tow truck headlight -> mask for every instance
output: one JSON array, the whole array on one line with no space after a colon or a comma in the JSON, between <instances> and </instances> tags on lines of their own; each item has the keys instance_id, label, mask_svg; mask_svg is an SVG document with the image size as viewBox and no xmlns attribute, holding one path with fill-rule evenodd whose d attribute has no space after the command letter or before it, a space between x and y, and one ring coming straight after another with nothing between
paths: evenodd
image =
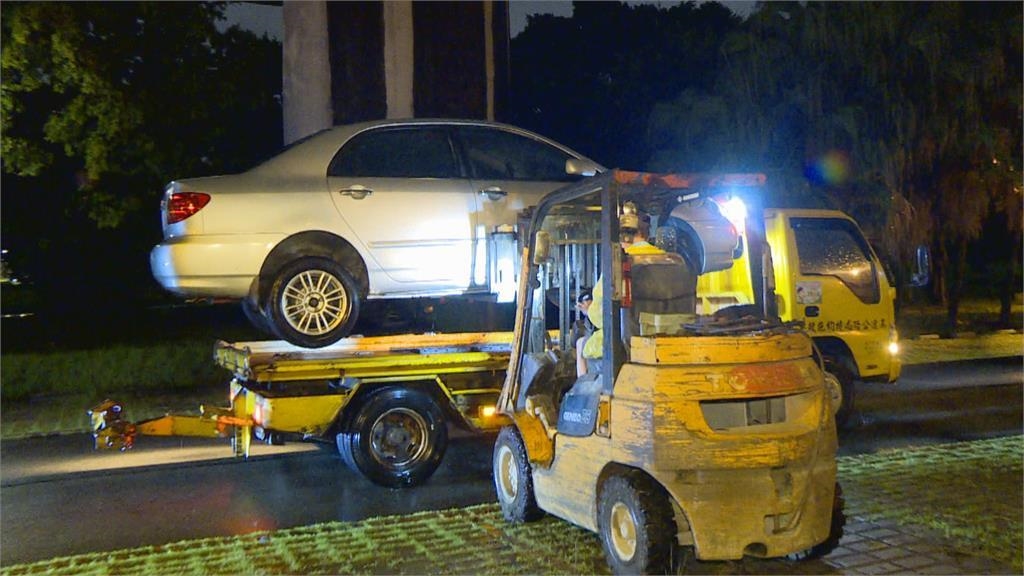
<instances>
[{"instance_id":1,"label":"tow truck headlight","mask_svg":"<svg viewBox=\"0 0 1024 576\"><path fill-rule=\"evenodd\" d=\"M899 354L900 350L898 335L898 331L894 328L890 328L889 335L888 351L891 356L895 356Z\"/></svg>"}]
</instances>

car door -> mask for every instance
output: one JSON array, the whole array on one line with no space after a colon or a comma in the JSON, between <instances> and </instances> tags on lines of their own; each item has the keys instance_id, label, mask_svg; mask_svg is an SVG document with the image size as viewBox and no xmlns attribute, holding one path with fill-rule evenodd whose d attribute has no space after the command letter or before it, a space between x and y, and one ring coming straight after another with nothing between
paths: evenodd
<instances>
[{"instance_id":1,"label":"car door","mask_svg":"<svg viewBox=\"0 0 1024 576\"><path fill-rule=\"evenodd\" d=\"M502 225L515 225L518 212L536 204L543 195L583 176L566 174L566 160L579 157L569 151L524 131L514 131L506 127L478 125L461 125L457 130L462 152L471 175L479 206L478 225L489 234Z\"/></svg>"},{"instance_id":2,"label":"car door","mask_svg":"<svg viewBox=\"0 0 1024 576\"><path fill-rule=\"evenodd\" d=\"M477 208L475 192L470 181L462 176L453 145L449 128L443 125L383 126L362 132L349 139L336 154L328 169L327 183L336 209L370 257L371 293L440 294L465 290L470 284ZM374 264L384 276L375 278Z\"/></svg>"}]
</instances>

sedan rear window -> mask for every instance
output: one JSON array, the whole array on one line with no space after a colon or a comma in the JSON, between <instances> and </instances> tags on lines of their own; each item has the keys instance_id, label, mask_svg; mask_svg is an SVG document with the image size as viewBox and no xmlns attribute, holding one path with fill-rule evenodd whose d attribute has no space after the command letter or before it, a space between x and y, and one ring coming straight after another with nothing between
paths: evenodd
<instances>
[{"instance_id":1,"label":"sedan rear window","mask_svg":"<svg viewBox=\"0 0 1024 576\"><path fill-rule=\"evenodd\" d=\"M348 141L334 157L328 169L328 176L339 177L438 178L458 178L460 174L447 130L441 127L387 128L360 133Z\"/></svg>"},{"instance_id":2,"label":"sedan rear window","mask_svg":"<svg viewBox=\"0 0 1024 576\"><path fill-rule=\"evenodd\" d=\"M792 218L789 223L794 231L800 260L800 274L805 275L819 275L836 277L841 281L864 303L877 303L880 298L880 292L877 274L870 255L870 249L866 241L854 224L846 220L831 218Z\"/></svg>"}]
</instances>

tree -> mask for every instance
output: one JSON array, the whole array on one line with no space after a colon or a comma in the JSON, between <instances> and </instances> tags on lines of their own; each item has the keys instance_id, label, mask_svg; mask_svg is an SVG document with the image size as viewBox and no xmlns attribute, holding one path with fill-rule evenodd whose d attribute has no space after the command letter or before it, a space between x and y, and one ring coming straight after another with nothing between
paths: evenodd
<instances>
[{"instance_id":1,"label":"tree","mask_svg":"<svg viewBox=\"0 0 1024 576\"><path fill-rule=\"evenodd\" d=\"M801 204L814 197L852 213L899 261L909 261L914 245L929 238L937 252L936 294L948 305L950 330L954 333L964 278L968 276L967 246L981 238L983 222L997 212L1015 236L1005 241L1019 245L1021 120L1021 4L1008 3L766 3L722 43L722 62L711 90L689 90L656 105L649 130L657 150L651 160L662 166L667 155L679 164L713 168L763 165ZM1019 250L1009 256L1008 269L1019 267Z\"/></svg>"},{"instance_id":2,"label":"tree","mask_svg":"<svg viewBox=\"0 0 1024 576\"><path fill-rule=\"evenodd\" d=\"M19 244L16 252L55 305L67 301L66 294L103 295L99 302L135 297L140 291L139 279L149 277L146 253L159 235L156 213L163 184L176 177L205 175L244 168L281 146L281 52L280 43L232 28L219 33L216 24L223 11L223 3L117 2L3 2L0 101L2 116L4 245Z\"/></svg>"},{"instance_id":3,"label":"tree","mask_svg":"<svg viewBox=\"0 0 1024 576\"><path fill-rule=\"evenodd\" d=\"M692 86L702 87L715 67L717 47L727 32L737 26L740 19L719 3L684 2L667 9L649 5L630 5L620 2L574 2L572 18L545 15L531 16L524 31L512 40L512 121L566 143L606 165L635 169L642 168L650 155L644 135L648 125L648 116L654 104Z\"/></svg>"}]
</instances>

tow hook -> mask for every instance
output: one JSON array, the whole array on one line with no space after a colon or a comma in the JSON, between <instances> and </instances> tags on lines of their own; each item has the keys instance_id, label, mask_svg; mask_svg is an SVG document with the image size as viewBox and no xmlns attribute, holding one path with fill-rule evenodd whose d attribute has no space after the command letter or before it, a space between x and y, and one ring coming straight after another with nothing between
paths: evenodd
<instances>
[{"instance_id":1,"label":"tow hook","mask_svg":"<svg viewBox=\"0 0 1024 576\"><path fill-rule=\"evenodd\" d=\"M136 425L123 419L123 404L108 399L87 411L91 421L94 440L94 450L114 450L127 451L133 447L137 430Z\"/></svg>"}]
</instances>

